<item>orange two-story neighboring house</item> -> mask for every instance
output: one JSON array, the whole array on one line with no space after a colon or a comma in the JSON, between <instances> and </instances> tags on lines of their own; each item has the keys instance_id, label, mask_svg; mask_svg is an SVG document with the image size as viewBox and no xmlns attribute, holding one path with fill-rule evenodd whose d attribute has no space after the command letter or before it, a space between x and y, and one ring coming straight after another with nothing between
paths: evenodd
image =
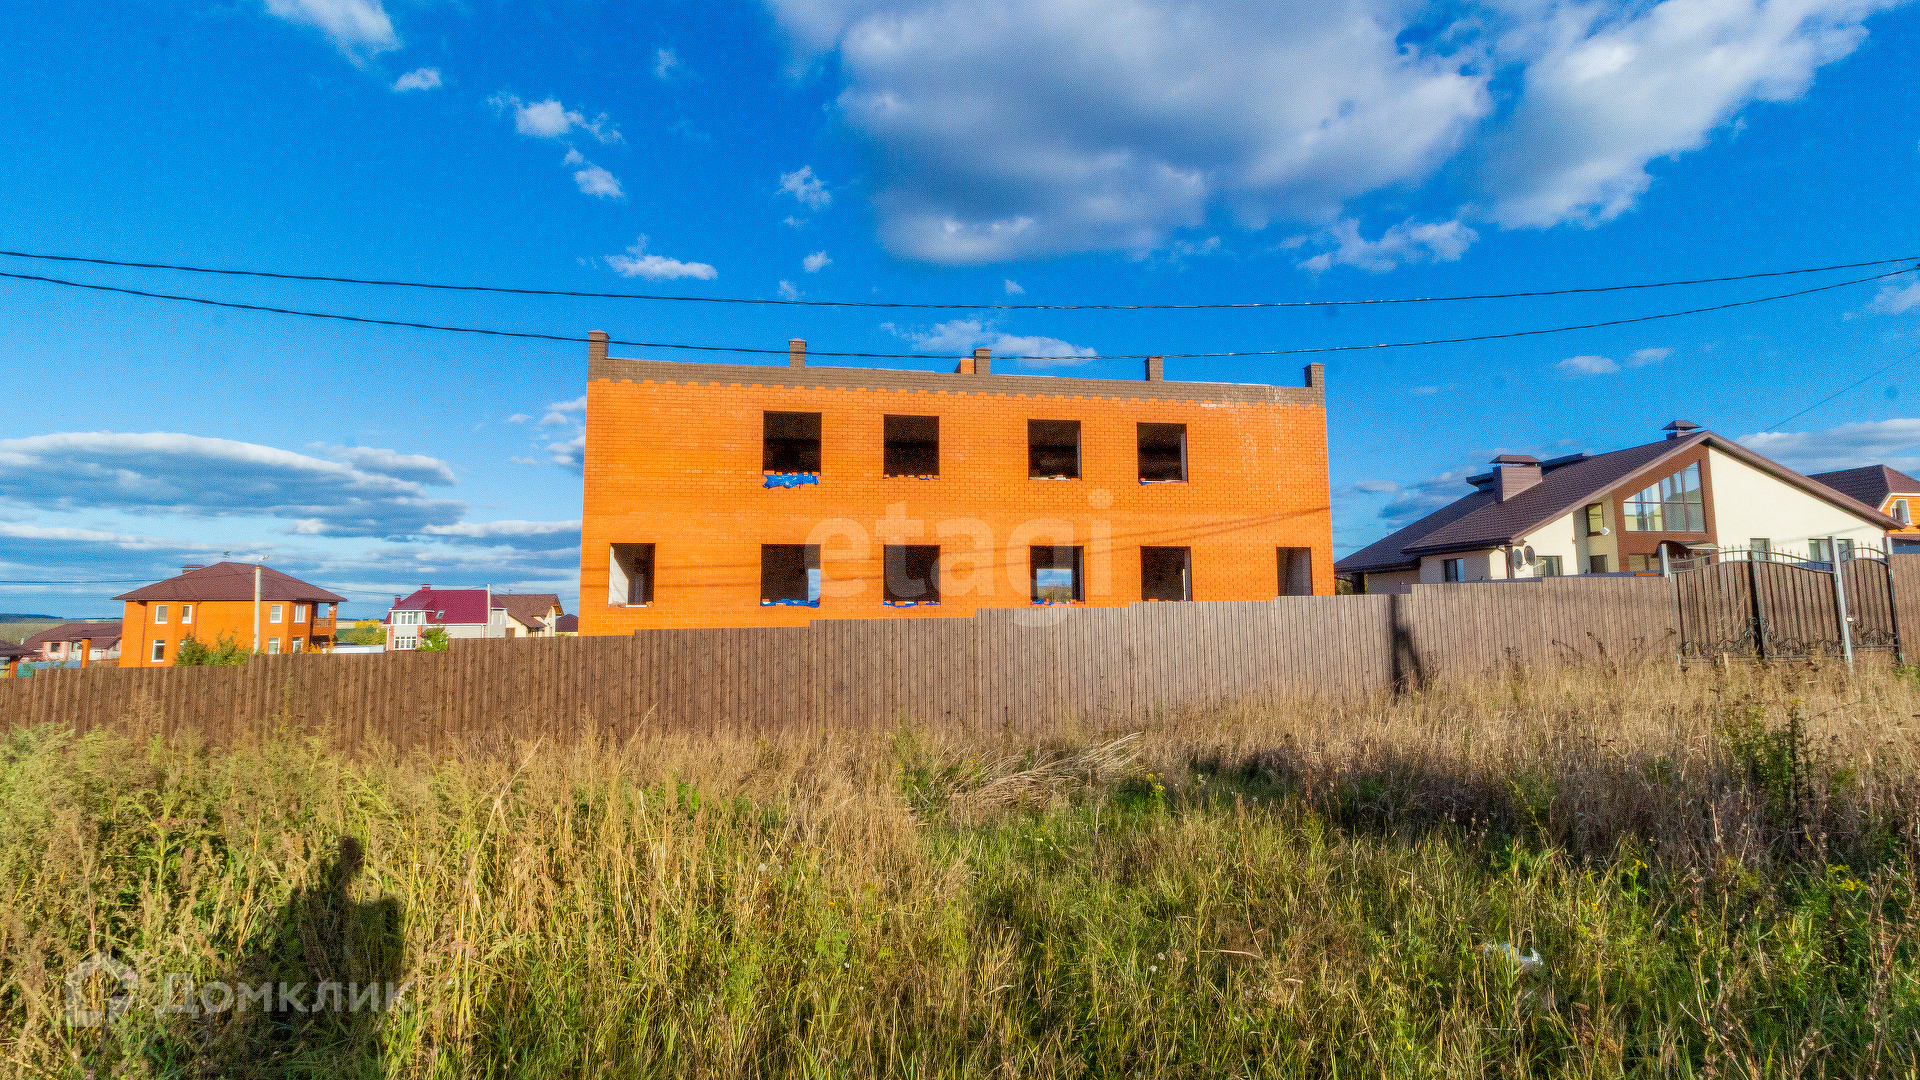
<instances>
[{"instance_id":1,"label":"orange two-story neighboring house","mask_svg":"<svg viewBox=\"0 0 1920 1080\"><path fill-rule=\"evenodd\" d=\"M1326 420L1322 367L1312 365L1301 387L1163 381L1157 357L1141 381L992 374L985 349L950 373L805 366L804 342L793 341L788 367L758 367L609 358L604 333L591 337L586 413L580 624L583 635L625 634L644 627L804 625L813 618L966 617L978 608L1060 604L1119 606L1145 600L1256 600L1333 592Z\"/></svg>"},{"instance_id":2,"label":"orange two-story neighboring house","mask_svg":"<svg viewBox=\"0 0 1920 1080\"><path fill-rule=\"evenodd\" d=\"M266 654L323 650L332 645L337 607L345 598L271 568L249 563L224 562L207 566L187 565L180 575L114 598L124 603L119 665L126 668L173 665L181 640L189 636L212 648L226 634L245 649Z\"/></svg>"}]
</instances>

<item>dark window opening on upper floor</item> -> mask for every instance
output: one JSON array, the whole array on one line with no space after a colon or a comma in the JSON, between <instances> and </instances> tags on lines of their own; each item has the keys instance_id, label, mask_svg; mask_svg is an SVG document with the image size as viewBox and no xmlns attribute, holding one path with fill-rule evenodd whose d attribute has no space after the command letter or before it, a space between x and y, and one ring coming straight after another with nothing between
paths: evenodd
<instances>
[{"instance_id":1,"label":"dark window opening on upper floor","mask_svg":"<svg viewBox=\"0 0 1920 1080\"><path fill-rule=\"evenodd\" d=\"M611 544L609 588L609 603L615 605L645 605L653 602L655 545L651 543Z\"/></svg>"},{"instance_id":2,"label":"dark window opening on upper floor","mask_svg":"<svg viewBox=\"0 0 1920 1080\"><path fill-rule=\"evenodd\" d=\"M886 415L884 419L884 452L883 475L891 477L909 477L938 476L940 471L939 442L939 418L935 416L906 416Z\"/></svg>"},{"instance_id":3,"label":"dark window opening on upper floor","mask_svg":"<svg viewBox=\"0 0 1920 1080\"><path fill-rule=\"evenodd\" d=\"M763 471L771 473L818 473L821 468L821 413L779 412L768 411L763 414Z\"/></svg>"},{"instance_id":4,"label":"dark window opening on upper floor","mask_svg":"<svg viewBox=\"0 0 1920 1080\"><path fill-rule=\"evenodd\" d=\"M1186 424L1138 423L1139 479L1143 482L1177 482L1187 480L1186 441Z\"/></svg>"},{"instance_id":5,"label":"dark window opening on upper floor","mask_svg":"<svg viewBox=\"0 0 1920 1080\"><path fill-rule=\"evenodd\" d=\"M938 603L940 599L938 571L939 547L928 545L889 545L884 547L884 600L889 603Z\"/></svg>"},{"instance_id":6,"label":"dark window opening on upper floor","mask_svg":"<svg viewBox=\"0 0 1920 1080\"><path fill-rule=\"evenodd\" d=\"M1080 422L1076 420L1028 420L1030 477L1072 479L1080 479Z\"/></svg>"},{"instance_id":7,"label":"dark window opening on upper floor","mask_svg":"<svg viewBox=\"0 0 1920 1080\"><path fill-rule=\"evenodd\" d=\"M1189 548L1141 548L1142 599L1146 601L1188 601L1192 599L1191 586L1191 557Z\"/></svg>"}]
</instances>

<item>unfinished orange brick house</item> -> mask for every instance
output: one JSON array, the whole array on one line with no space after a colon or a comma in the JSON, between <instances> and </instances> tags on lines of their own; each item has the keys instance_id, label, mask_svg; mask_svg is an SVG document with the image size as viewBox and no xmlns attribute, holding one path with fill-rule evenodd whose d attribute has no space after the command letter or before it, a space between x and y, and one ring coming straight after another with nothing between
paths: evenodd
<instances>
[{"instance_id":1,"label":"unfinished orange brick house","mask_svg":"<svg viewBox=\"0 0 1920 1080\"><path fill-rule=\"evenodd\" d=\"M985 349L950 373L805 366L804 342L794 341L787 368L610 358L604 333L591 335L586 415L580 633L622 634L649 627L804 625L815 618L966 617L979 608L1064 604L1119 606L1146 600L1251 600L1334 591L1323 369L1312 364L1301 387L1163 381L1158 358L1147 361L1144 381L994 375Z\"/></svg>"}]
</instances>

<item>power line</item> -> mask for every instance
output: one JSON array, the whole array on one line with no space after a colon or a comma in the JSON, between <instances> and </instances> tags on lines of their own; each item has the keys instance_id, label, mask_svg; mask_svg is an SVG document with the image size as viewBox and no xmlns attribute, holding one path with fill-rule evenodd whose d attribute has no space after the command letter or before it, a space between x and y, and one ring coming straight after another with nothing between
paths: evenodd
<instances>
[{"instance_id":1,"label":"power line","mask_svg":"<svg viewBox=\"0 0 1920 1080\"><path fill-rule=\"evenodd\" d=\"M1643 323L1738 308L1823 292L1868 282L1880 281L1920 271L1920 265L1890 272L1782 294L1665 313L1548 328L1447 338L1367 344L1284 349L1178 353L1109 354L1099 359L1144 359L1154 356L1170 359L1255 357L1338 353L1505 340ZM579 344L589 341L585 337L450 326L249 304L72 281L50 277L0 272L0 277L97 291L193 303L216 307L335 320L365 324ZM639 348L762 355L786 355L786 349L610 340L607 344ZM811 357L952 361L956 354L808 351ZM1016 355L1001 359L1058 361L1062 357L1047 355Z\"/></svg>"},{"instance_id":2,"label":"power line","mask_svg":"<svg viewBox=\"0 0 1920 1080\"><path fill-rule=\"evenodd\" d=\"M1916 349L1821 400L1805 408L1789 417L1770 426L1774 430L1834 400L1915 356L1920 356L1920 349Z\"/></svg>"},{"instance_id":3,"label":"power line","mask_svg":"<svg viewBox=\"0 0 1920 1080\"><path fill-rule=\"evenodd\" d=\"M254 277L282 280L537 296L770 306L1007 311L1074 311L1195 310L1369 306L1434 303L1594 294L1742 281L1878 266L1920 259L1916 256L1800 269L1636 284L1452 296L1312 301L1277 301L1177 304L982 304L768 299L559 290L451 284L201 267L192 265L128 261L0 250L0 256L140 269L156 269L213 275Z\"/></svg>"}]
</instances>

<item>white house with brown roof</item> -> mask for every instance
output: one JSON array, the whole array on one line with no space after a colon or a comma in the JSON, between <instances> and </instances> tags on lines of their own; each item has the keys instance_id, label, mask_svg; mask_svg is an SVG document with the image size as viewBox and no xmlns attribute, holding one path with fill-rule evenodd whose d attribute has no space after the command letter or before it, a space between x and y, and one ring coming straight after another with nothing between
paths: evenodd
<instances>
[{"instance_id":1,"label":"white house with brown roof","mask_svg":"<svg viewBox=\"0 0 1920 1080\"><path fill-rule=\"evenodd\" d=\"M555 623L564 612L557 594L541 594L494 594L493 600L505 607L506 637L556 637Z\"/></svg>"},{"instance_id":2,"label":"white house with brown roof","mask_svg":"<svg viewBox=\"0 0 1920 1080\"><path fill-rule=\"evenodd\" d=\"M1413 584L1502 580L1590 573L1659 572L1661 553L1680 559L1704 551L1735 549L1777 552L1824 562L1835 557L1828 542L1837 543L1841 559L1855 546L1879 548L1887 531L1901 524L1878 509L1686 421L1674 421L1663 440L1601 455L1576 454L1544 461L1526 455L1500 455L1489 472L1468 478L1475 491L1335 563L1336 573L1364 592L1407 592Z\"/></svg>"}]
</instances>

